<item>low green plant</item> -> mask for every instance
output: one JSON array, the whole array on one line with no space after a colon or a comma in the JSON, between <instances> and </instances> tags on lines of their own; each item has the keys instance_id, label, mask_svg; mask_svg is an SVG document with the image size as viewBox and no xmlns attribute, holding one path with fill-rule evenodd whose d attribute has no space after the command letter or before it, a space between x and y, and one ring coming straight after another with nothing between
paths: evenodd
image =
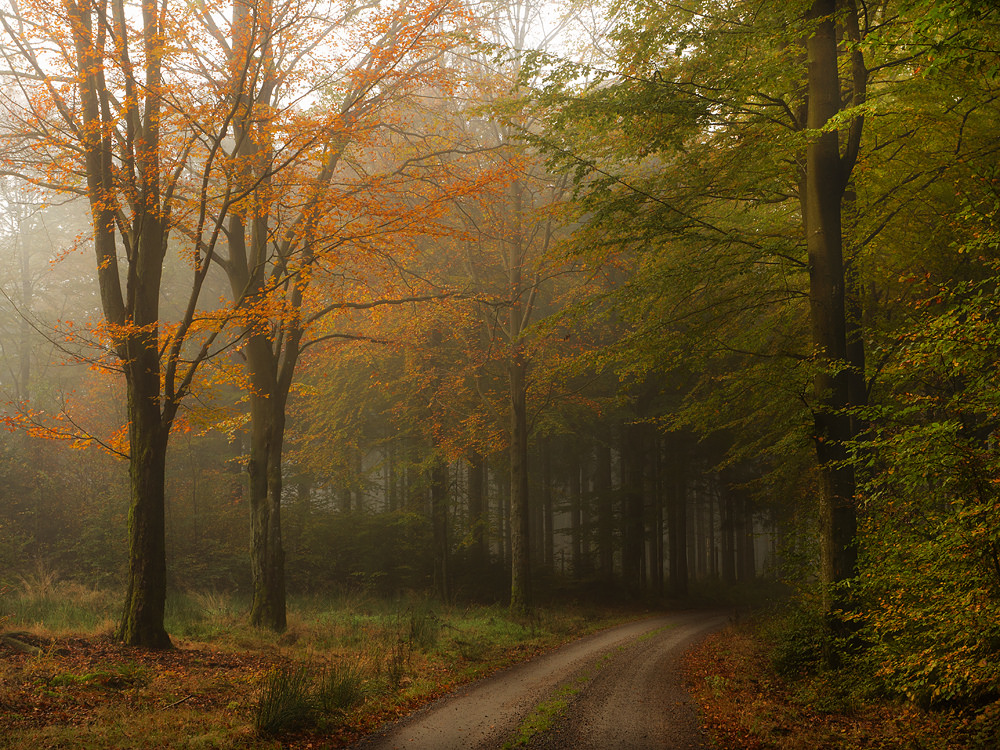
<instances>
[{"instance_id":1,"label":"low green plant","mask_svg":"<svg viewBox=\"0 0 1000 750\"><path fill-rule=\"evenodd\" d=\"M265 676L253 707L254 727L259 734L275 735L314 725L320 713L320 707L313 690L309 667L303 663L274 669Z\"/></svg>"},{"instance_id":2,"label":"low green plant","mask_svg":"<svg viewBox=\"0 0 1000 750\"><path fill-rule=\"evenodd\" d=\"M805 605L793 605L780 616L768 622L766 637L771 646L770 655L773 667L780 674L786 676L797 676L816 673L820 670L834 645L832 636L820 612Z\"/></svg>"},{"instance_id":3,"label":"low green plant","mask_svg":"<svg viewBox=\"0 0 1000 750\"><path fill-rule=\"evenodd\" d=\"M366 691L365 676L360 665L356 660L348 663L331 665L322 671L317 690L317 694L321 708L326 713L336 715L343 713L359 703L364 699Z\"/></svg>"},{"instance_id":4,"label":"low green plant","mask_svg":"<svg viewBox=\"0 0 1000 750\"><path fill-rule=\"evenodd\" d=\"M420 649L426 651L431 649L437 644L441 628L440 618L433 612L428 604L424 603L411 609L409 619L409 639L411 643Z\"/></svg>"},{"instance_id":5,"label":"low green plant","mask_svg":"<svg viewBox=\"0 0 1000 750\"><path fill-rule=\"evenodd\" d=\"M402 637L389 644L385 662L386 672L390 687L395 691L399 688L407 672L411 654L411 643Z\"/></svg>"}]
</instances>

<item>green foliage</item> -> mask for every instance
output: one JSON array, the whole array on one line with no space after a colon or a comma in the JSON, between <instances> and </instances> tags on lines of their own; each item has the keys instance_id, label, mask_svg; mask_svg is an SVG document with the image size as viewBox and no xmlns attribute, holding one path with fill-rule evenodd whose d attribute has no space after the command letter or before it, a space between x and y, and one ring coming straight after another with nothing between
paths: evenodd
<instances>
[{"instance_id":1,"label":"green foliage","mask_svg":"<svg viewBox=\"0 0 1000 750\"><path fill-rule=\"evenodd\" d=\"M994 292L999 274L984 281L942 284L933 296L917 301L914 324L896 336L884 377L890 398L865 414L873 423L870 441L858 449L869 480L864 485L865 514L861 590L869 605L865 618L879 664L879 673L892 691L924 706L996 696L1000 680L1000 466L994 438L1000 428L1000 377L995 366L1000 354L1000 306ZM998 250L995 239L979 251Z\"/></svg>"},{"instance_id":2,"label":"green foliage","mask_svg":"<svg viewBox=\"0 0 1000 750\"><path fill-rule=\"evenodd\" d=\"M792 606L785 612L783 617L768 620L765 638L770 647L770 656L773 667L778 674L786 676L796 676L817 673L823 668L830 652L834 647L834 640L827 623L818 607L797 604Z\"/></svg>"}]
</instances>

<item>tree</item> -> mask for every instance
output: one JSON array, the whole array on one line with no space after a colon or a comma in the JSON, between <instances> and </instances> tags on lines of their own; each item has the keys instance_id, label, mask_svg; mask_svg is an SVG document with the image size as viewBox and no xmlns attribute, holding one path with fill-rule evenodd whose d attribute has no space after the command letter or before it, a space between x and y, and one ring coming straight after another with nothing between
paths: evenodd
<instances>
[{"instance_id":1,"label":"tree","mask_svg":"<svg viewBox=\"0 0 1000 750\"><path fill-rule=\"evenodd\" d=\"M820 484L824 580L830 584L854 575L854 477L845 460L856 427L846 410L863 402L863 344L857 316L849 314L845 289L852 258L845 254L843 213L848 210L847 191L860 148L868 78L862 53L863 36L854 2L812 2L805 11L768 4L758 10L727 3L617 6L615 72L571 65L557 67L539 101L549 107L560 101L558 92L589 76L586 96L563 101L548 142L553 161L576 171L598 256L606 253L607 237L637 253L636 270L623 295L649 288L666 307L651 326L639 320L635 340L640 343L665 322L678 345L667 344L668 351L692 350L721 362L743 357L754 368L776 356L787 374L787 356L811 359L815 375L809 409ZM630 350L641 373L663 360L648 346ZM804 333L789 312L806 296L811 329ZM705 433L727 426L724 420L703 415L700 427ZM753 76L732 62L737 59L753 59ZM846 60L847 80L841 80L841 59Z\"/></svg>"},{"instance_id":2,"label":"tree","mask_svg":"<svg viewBox=\"0 0 1000 750\"><path fill-rule=\"evenodd\" d=\"M250 622L276 630L285 629L284 555L281 530L282 461L288 399L302 350L331 333L310 339L310 329L333 312L398 304L415 296L404 291L398 299L378 283L385 279L386 265L404 265L401 258L379 259L386 237L401 238L431 229L438 195L426 194L415 205L399 198L417 195L416 179L432 182L420 151L387 137L406 128L388 110L404 111L404 100L435 86L447 87L441 64L443 51L454 43L453 26L462 20L448 1L399 5L388 12L345 5L339 17L314 18L296 2L256 7L238 5L232 28L232 77L241 106L234 119L235 148L227 155L247 200L227 221L228 255L217 259L229 277L232 293L245 315L243 355L247 366L250 408L249 458L253 595ZM309 80L321 81L322 110L306 113L286 106L305 84L300 67L310 66ZM305 55L336 33L347 34L355 60L343 71L340 51L329 60ZM348 270L367 281L347 285L330 283ZM275 161L288 160L280 182L272 172ZM437 184L438 193L457 189L443 180ZM246 75L259 59L263 61L254 75ZM398 160L393 151L408 149Z\"/></svg>"},{"instance_id":3,"label":"tree","mask_svg":"<svg viewBox=\"0 0 1000 750\"><path fill-rule=\"evenodd\" d=\"M163 625L166 582L164 519L164 478L168 440L182 401L194 386L197 369L218 350L227 315L204 310L200 302L229 212L246 196L227 176L227 166L220 156L233 133L240 103L202 84L190 72L207 60L225 61L225 42L213 49L199 48L188 35L192 23L204 18L198 5L168 6L146 1L133 6L121 0L110 4L70 2L66 7L41 2L20 6L2 15L10 86L5 99L6 171L57 191L87 196L103 318L100 328L110 354L125 376L128 410L130 496L128 589L118 636L128 644L160 648L171 646ZM164 268L171 262L187 268L186 280L175 320L161 318L161 299L166 289ZM184 237L183 249L173 244L176 237Z\"/></svg>"}]
</instances>

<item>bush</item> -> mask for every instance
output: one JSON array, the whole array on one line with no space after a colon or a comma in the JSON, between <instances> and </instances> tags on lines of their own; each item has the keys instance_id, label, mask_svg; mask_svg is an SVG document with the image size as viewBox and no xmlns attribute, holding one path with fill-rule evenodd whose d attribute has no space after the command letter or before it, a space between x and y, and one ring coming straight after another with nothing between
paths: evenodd
<instances>
[{"instance_id":1,"label":"bush","mask_svg":"<svg viewBox=\"0 0 1000 750\"><path fill-rule=\"evenodd\" d=\"M799 604L793 606L769 624L765 636L771 647L770 657L775 671L784 676L798 676L817 673L824 665L827 658L834 646L832 636L822 614L818 610Z\"/></svg>"}]
</instances>

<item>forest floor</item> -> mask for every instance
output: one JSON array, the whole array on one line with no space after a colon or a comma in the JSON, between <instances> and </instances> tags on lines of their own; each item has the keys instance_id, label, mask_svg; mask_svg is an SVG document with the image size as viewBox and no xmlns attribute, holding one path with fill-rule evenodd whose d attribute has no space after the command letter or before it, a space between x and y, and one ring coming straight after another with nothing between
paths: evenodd
<instances>
[{"instance_id":1,"label":"forest floor","mask_svg":"<svg viewBox=\"0 0 1000 750\"><path fill-rule=\"evenodd\" d=\"M540 612L530 619L512 619L502 607L443 608L421 600L392 603L368 599L327 606L313 601L304 612L291 612L288 632L278 636L244 626L243 615L224 602L204 602L202 615L186 618L170 630L175 648L164 652L124 647L111 639L109 624L86 631L25 624L9 617L0 634L0 748L18 750L53 748L290 748L294 750L342 747L456 688L593 631L643 615L641 610L626 613L569 607Z\"/></svg>"},{"instance_id":2,"label":"forest floor","mask_svg":"<svg viewBox=\"0 0 1000 750\"><path fill-rule=\"evenodd\" d=\"M774 662L774 634L765 621L752 618L708 636L684 659L684 670L692 695L701 707L703 728L713 750L879 750L883 749L928 750L995 750L1000 747L1000 702L960 709L923 710L910 703L870 694L859 688L865 677L845 670L822 670L790 675L780 673Z\"/></svg>"}]
</instances>

